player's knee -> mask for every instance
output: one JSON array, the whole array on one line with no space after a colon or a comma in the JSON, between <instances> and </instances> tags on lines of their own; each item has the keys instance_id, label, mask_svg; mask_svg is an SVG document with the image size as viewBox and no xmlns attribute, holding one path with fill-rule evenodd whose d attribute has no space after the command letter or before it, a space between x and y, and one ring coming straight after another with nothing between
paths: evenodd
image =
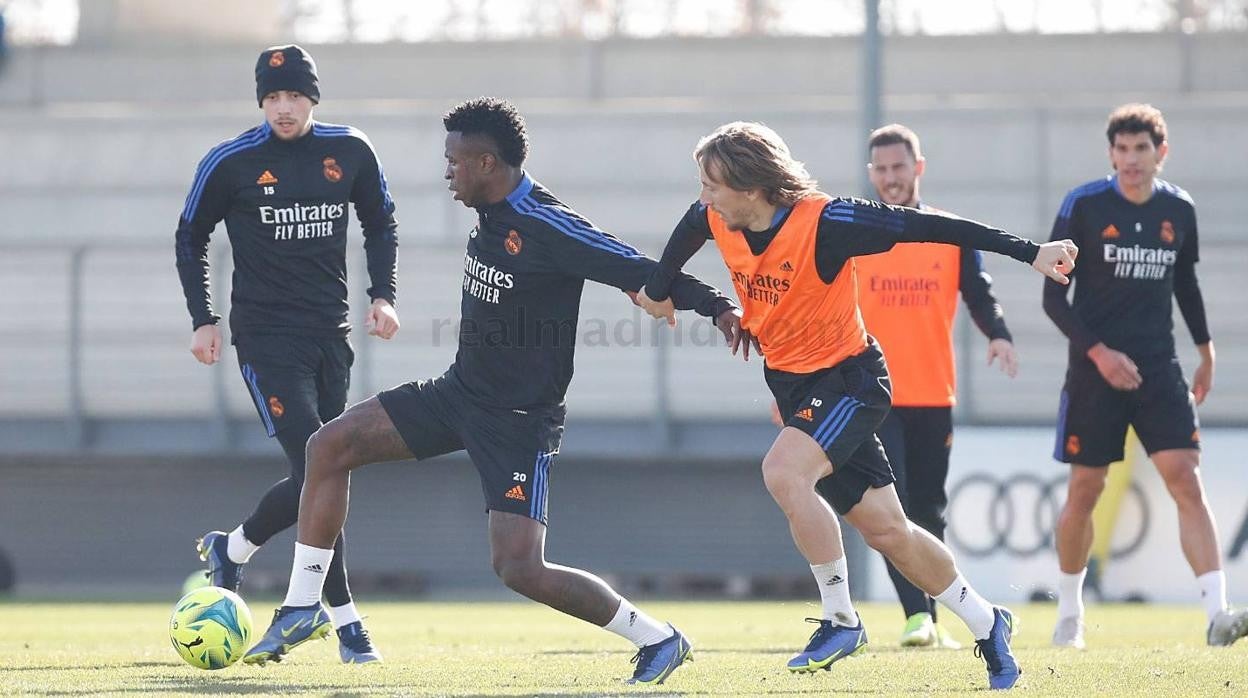
<instances>
[{"instance_id":1,"label":"player's knee","mask_svg":"<svg viewBox=\"0 0 1248 698\"><path fill-rule=\"evenodd\" d=\"M1197 471L1193 468L1170 474L1165 480L1167 488L1174 500L1181 506L1200 505L1204 500L1204 494L1202 485Z\"/></svg>"},{"instance_id":2,"label":"player's knee","mask_svg":"<svg viewBox=\"0 0 1248 698\"><path fill-rule=\"evenodd\" d=\"M1105 474L1099 469L1094 471L1084 472L1077 471L1073 473L1068 486L1066 509L1078 513L1084 513L1089 514L1095 506L1105 487Z\"/></svg>"},{"instance_id":3,"label":"player's knee","mask_svg":"<svg viewBox=\"0 0 1248 698\"><path fill-rule=\"evenodd\" d=\"M321 427L308 439L307 448L306 470L308 475L313 477L330 473L339 470L349 470L351 466L349 455L348 441L344 432L332 422Z\"/></svg>"},{"instance_id":4,"label":"player's knee","mask_svg":"<svg viewBox=\"0 0 1248 698\"><path fill-rule=\"evenodd\" d=\"M507 587L526 596L536 589L542 575L543 567L541 561L528 555L509 554L504 552L495 551L492 557L492 563L494 571Z\"/></svg>"},{"instance_id":5,"label":"player's knee","mask_svg":"<svg viewBox=\"0 0 1248 698\"><path fill-rule=\"evenodd\" d=\"M762 464L762 474L766 488L776 501L782 505L790 500L800 491L807 491L812 489L813 483L806 480L794 465L781 458L768 454Z\"/></svg>"},{"instance_id":6,"label":"player's knee","mask_svg":"<svg viewBox=\"0 0 1248 698\"><path fill-rule=\"evenodd\" d=\"M908 543L912 532L909 523L903 518L891 518L860 529L866 543L872 548L886 555L902 550Z\"/></svg>"}]
</instances>

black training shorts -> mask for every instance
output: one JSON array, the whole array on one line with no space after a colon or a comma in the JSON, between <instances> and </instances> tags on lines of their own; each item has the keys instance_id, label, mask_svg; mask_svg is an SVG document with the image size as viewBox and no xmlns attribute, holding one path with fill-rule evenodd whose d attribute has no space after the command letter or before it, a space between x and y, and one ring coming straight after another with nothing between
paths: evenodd
<instances>
[{"instance_id":1,"label":"black training shorts","mask_svg":"<svg viewBox=\"0 0 1248 698\"><path fill-rule=\"evenodd\" d=\"M564 427L565 410L562 405L535 409L519 410L488 406L468 393L451 370L439 378L408 383L382 392L377 396L406 444L418 460L465 449L479 473L487 509L515 513L546 523L550 467L559 449Z\"/></svg>"},{"instance_id":2,"label":"black training shorts","mask_svg":"<svg viewBox=\"0 0 1248 698\"><path fill-rule=\"evenodd\" d=\"M301 428L311 433L322 423L332 420L343 412L346 404L354 355L347 337L320 337L279 334L249 333L235 336L233 341L243 379L268 435L272 437L287 428Z\"/></svg>"},{"instance_id":3,"label":"black training shorts","mask_svg":"<svg viewBox=\"0 0 1248 698\"><path fill-rule=\"evenodd\" d=\"M1164 362L1141 363L1138 367L1143 380L1140 388L1133 391L1121 391L1109 386L1091 360L1075 359L1069 366L1060 400L1054 456L1058 461L1088 466L1105 466L1123 459L1127 427L1132 425L1149 455L1162 450L1199 448L1199 424L1193 399L1177 359Z\"/></svg>"},{"instance_id":4,"label":"black training shorts","mask_svg":"<svg viewBox=\"0 0 1248 698\"><path fill-rule=\"evenodd\" d=\"M891 386L884 357L873 340L866 350L832 367L807 374L796 374L765 368L767 383L788 426L801 430L817 442L827 455L833 467L833 473L819 481L817 489L842 516L859 502L867 489L884 487L894 482L893 472L875 432L889 411L891 402Z\"/></svg>"}]
</instances>

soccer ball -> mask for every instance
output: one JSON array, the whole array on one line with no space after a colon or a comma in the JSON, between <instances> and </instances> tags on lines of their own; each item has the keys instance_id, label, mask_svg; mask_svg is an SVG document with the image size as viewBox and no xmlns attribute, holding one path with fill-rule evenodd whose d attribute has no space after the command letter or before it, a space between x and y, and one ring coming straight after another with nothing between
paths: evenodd
<instances>
[{"instance_id":1,"label":"soccer ball","mask_svg":"<svg viewBox=\"0 0 1248 698\"><path fill-rule=\"evenodd\" d=\"M177 602L170 620L170 640L179 656L190 665L202 669L222 669L234 663L249 649L252 630L252 616L245 602L236 594L224 588L209 586L192 591Z\"/></svg>"}]
</instances>

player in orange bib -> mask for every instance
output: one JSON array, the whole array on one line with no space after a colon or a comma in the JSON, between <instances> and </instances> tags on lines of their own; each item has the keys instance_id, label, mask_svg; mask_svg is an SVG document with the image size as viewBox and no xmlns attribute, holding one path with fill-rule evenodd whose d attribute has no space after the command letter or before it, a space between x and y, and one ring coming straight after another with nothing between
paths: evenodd
<instances>
[{"instance_id":1,"label":"player in orange bib","mask_svg":"<svg viewBox=\"0 0 1248 698\"><path fill-rule=\"evenodd\" d=\"M849 597L843 544L833 508L861 532L868 544L885 555L908 579L965 621L976 639L976 653L986 660L990 688L1012 688L1021 672L1009 648L1014 619L1009 611L984 601L958 571L950 551L937 539L907 520L895 491L893 473L875 432L890 409L891 385L882 353L863 327L853 257L887 251L899 242L944 242L1002 253L1026 263L1059 282L1066 282L1078 249L1068 240L1037 244L975 222L937 213L823 194L777 133L760 124L739 122L724 125L700 141L694 153L702 180L701 196L678 224L651 279L638 295L638 302L654 317L675 318L668 297L669 280L708 239L716 240L744 310L731 348L748 356L751 342L765 355L765 378L787 422L761 464L765 485L785 514L798 549L808 561L822 591L823 615L805 649L787 663L791 671L816 671L863 648L867 635ZM827 501L816 492L816 483L827 477Z\"/></svg>"},{"instance_id":2,"label":"player in orange bib","mask_svg":"<svg viewBox=\"0 0 1248 698\"><path fill-rule=\"evenodd\" d=\"M867 332L877 339L887 359L893 389L892 409L877 431L896 478L895 487L908 519L944 541L947 475L953 434L952 410L957 395L953 332L959 292L977 327L988 339L987 363L999 362L1002 371L1013 377L1017 370L1017 357L1002 309L991 292L991 279L983 268L980 253L975 249L928 243L903 243L884 253L856 259L859 301ZM876 129L868 138L869 176L880 200L889 204L931 210L920 198L919 186L926 164L917 134L903 125L893 124ZM935 600L907 580L890 562L886 566L907 621L900 642L905 647L961 647L938 622Z\"/></svg>"}]
</instances>

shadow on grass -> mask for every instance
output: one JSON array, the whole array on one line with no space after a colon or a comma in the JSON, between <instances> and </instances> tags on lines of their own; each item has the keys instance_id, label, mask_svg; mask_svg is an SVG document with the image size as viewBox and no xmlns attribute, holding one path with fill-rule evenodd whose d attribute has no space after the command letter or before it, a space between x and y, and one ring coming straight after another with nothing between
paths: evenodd
<instances>
[{"instance_id":1,"label":"shadow on grass","mask_svg":"<svg viewBox=\"0 0 1248 698\"><path fill-rule=\"evenodd\" d=\"M694 656L703 655L742 654L757 655L782 655L791 656L800 652L800 647L796 646L770 647L765 648L753 647L721 647L707 648L694 644ZM614 650L570 649L562 650L541 650L535 654L546 656L610 656L616 654ZM896 646L878 646L869 645L866 654L875 654L921 653L926 655L929 650L918 650ZM950 651L947 655L952 656L957 652Z\"/></svg>"},{"instance_id":2,"label":"shadow on grass","mask_svg":"<svg viewBox=\"0 0 1248 698\"><path fill-rule=\"evenodd\" d=\"M100 670L122 668L139 668L162 667L173 668L181 665L171 661L139 661L135 662L96 664L86 664L78 665L72 664L38 665L5 668L4 672L65 671Z\"/></svg>"},{"instance_id":3,"label":"shadow on grass","mask_svg":"<svg viewBox=\"0 0 1248 698\"><path fill-rule=\"evenodd\" d=\"M40 691L39 695L67 696L95 695L103 691L112 694L129 694L158 695L172 693L179 693L213 695L282 694L291 693L293 686L289 683L262 682L250 677L228 677L206 676L199 678L171 677L149 677L136 680L125 686L103 686L97 685L80 689L59 689ZM343 691L323 694L340 698L365 698L373 693L365 691Z\"/></svg>"}]
</instances>

